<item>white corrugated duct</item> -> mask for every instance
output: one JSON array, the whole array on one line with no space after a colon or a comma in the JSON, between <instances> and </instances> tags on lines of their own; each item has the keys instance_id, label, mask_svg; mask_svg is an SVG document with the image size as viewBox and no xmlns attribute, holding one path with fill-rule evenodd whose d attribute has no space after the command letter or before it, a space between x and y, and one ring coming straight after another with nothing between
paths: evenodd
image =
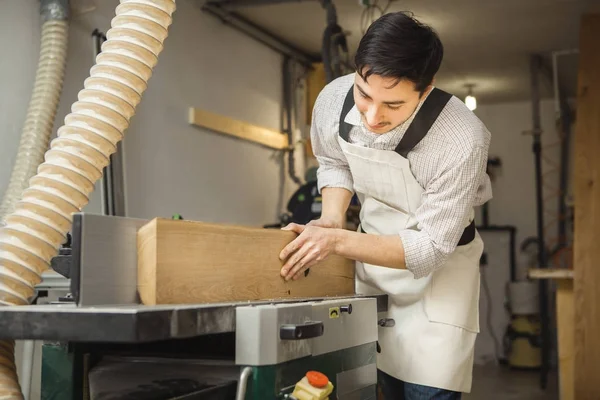
<instances>
[{"instance_id":1,"label":"white corrugated duct","mask_svg":"<svg viewBox=\"0 0 600 400\"><path fill-rule=\"evenodd\" d=\"M175 11L175 0L121 0L107 33L107 37L84 85L58 133L58 137L52 141L43 161L20 194L11 210L4 216L5 226L0 228L0 305L12 306L28 304L35 284L39 283L41 273L48 268L71 227L73 213L78 212L87 204L95 183L101 177L103 168L108 165L110 155L115 152L117 143L121 141L155 67ZM0 341L0 399L18 399L22 397L14 366L14 343Z\"/></svg>"}]
</instances>

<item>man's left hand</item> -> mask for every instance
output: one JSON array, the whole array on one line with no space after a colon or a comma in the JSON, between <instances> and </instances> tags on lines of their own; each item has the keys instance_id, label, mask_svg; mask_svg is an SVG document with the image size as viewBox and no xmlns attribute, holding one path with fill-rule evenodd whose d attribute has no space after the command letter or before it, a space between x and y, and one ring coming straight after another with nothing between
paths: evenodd
<instances>
[{"instance_id":1,"label":"man's left hand","mask_svg":"<svg viewBox=\"0 0 600 400\"><path fill-rule=\"evenodd\" d=\"M280 259L286 261L281 271L281 275L287 280L294 279L298 279L305 270L322 261L335 251L337 239L337 229L303 225L292 223L281 229L296 232L299 236L286 246L280 253Z\"/></svg>"}]
</instances>

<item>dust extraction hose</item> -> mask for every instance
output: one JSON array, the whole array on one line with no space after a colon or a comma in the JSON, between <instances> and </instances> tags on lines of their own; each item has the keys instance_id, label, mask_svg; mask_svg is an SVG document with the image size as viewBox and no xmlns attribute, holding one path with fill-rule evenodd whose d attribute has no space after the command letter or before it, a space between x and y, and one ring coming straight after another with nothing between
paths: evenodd
<instances>
[{"instance_id":1,"label":"dust extraction hose","mask_svg":"<svg viewBox=\"0 0 600 400\"><path fill-rule=\"evenodd\" d=\"M32 94L22 131L20 143L9 183L0 205L0 222L7 215L13 211L30 178L34 176L39 165L43 162L44 154L47 150L62 89L67 54L68 40L68 16L69 12L68 1L64 0L43 0L41 4L42 27L39 60Z\"/></svg>"},{"instance_id":2,"label":"dust extraction hose","mask_svg":"<svg viewBox=\"0 0 600 400\"><path fill-rule=\"evenodd\" d=\"M34 292L34 285L40 282L40 274L49 267L50 261L57 253L71 227L73 213L78 212L87 204L95 183L101 177L103 168L108 165L110 155L115 152L117 143L121 141L149 80L168 33L175 7L175 0L121 0L100 53L74 104L45 155L45 161L39 166L37 174L30 179L28 188L24 190L13 212L5 217L6 225L0 229L0 305L26 305ZM11 343L5 342L0 345L0 399L21 398L19 385L14 372L14 357Z\"/></svg>"}]
</instances>

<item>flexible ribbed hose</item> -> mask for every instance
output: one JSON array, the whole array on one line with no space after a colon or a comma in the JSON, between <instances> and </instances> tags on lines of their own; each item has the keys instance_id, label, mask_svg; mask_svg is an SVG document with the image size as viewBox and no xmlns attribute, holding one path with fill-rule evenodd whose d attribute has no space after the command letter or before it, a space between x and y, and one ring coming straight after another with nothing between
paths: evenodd
<instances>
[{"instance_id":1,"label":"flexible ribbed hose","mask_svg":"<svg viewBox=\"0 0 600 400\"><path fill-rule=\"evenodd\" d=\"M40 55L32 94L22 131L20 143L11 176L0 206L0 222L7 215L13 211L30 178L34 176L38 167L42 162L48 146L62 89L66 61L68 41L68 20L48 20L43 23L41 36Z\"/></svg>"},{"instance_id":2,"label":"flexible ribbed hose","mask_svg":"<svg viewBox=\"0 0 600 400\"><path fill-rule=\"evenodd\" d=\"M71 227L72 214L79 211L87 204L95 183L101 177L102 171L123 135L146 87L166 38L175 8L175 0L121 0L104 43L90 74L65 120L65 124L58 131L58 137L52 141L43 162L11 214L5 217L6 225L0 229L0 305L25 305L33 293L33 286L40 281L40 274L49 267L50 261L57 253ZM14 363L5 368L0 365L0 399L20 398L20 388L13 372ZM9 365L13 353L10 344L3 342L0 352Z\"/></svg>"}]
</instances>

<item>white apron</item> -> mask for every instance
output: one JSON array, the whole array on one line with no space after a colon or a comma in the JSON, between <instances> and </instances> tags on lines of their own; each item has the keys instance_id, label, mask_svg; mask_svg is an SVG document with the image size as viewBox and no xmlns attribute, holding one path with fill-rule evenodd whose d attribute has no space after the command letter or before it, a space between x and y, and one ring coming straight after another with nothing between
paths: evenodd
<instances>
[{"instance_id":1,"label":"white apron","mask_svg":"<svg viewBox=\"0 0 600 400\"><path fill-rule=\"evenodd\" d=\"M474 226L472 214L468 224L470 235L463 235L467 242L458 246L441 269L421 279L415 279L411 271L382 267L356 262L356 291L360 294L386 293L389 299L388 311L379 315L380 321L387 320L389 327L379 326L377 366L380 370L402 381L466 393L471 390L475 339L479 329L479 312L478 308L480 284L479 263L483 248L483 243ZM420 203L423 189L412 174L406 155L425 135L451 96L437 88L431 92L412 122L396 151L371 149L348 143L348 135L352 125L345 123L344 118L353 105L352 89L349 90L340 119L340 143L349 164L354 182L354 188L361 203L361 230L367 234L395 235L404 229L418 229L414 214Z\"/></svg>"}]
</instances>

